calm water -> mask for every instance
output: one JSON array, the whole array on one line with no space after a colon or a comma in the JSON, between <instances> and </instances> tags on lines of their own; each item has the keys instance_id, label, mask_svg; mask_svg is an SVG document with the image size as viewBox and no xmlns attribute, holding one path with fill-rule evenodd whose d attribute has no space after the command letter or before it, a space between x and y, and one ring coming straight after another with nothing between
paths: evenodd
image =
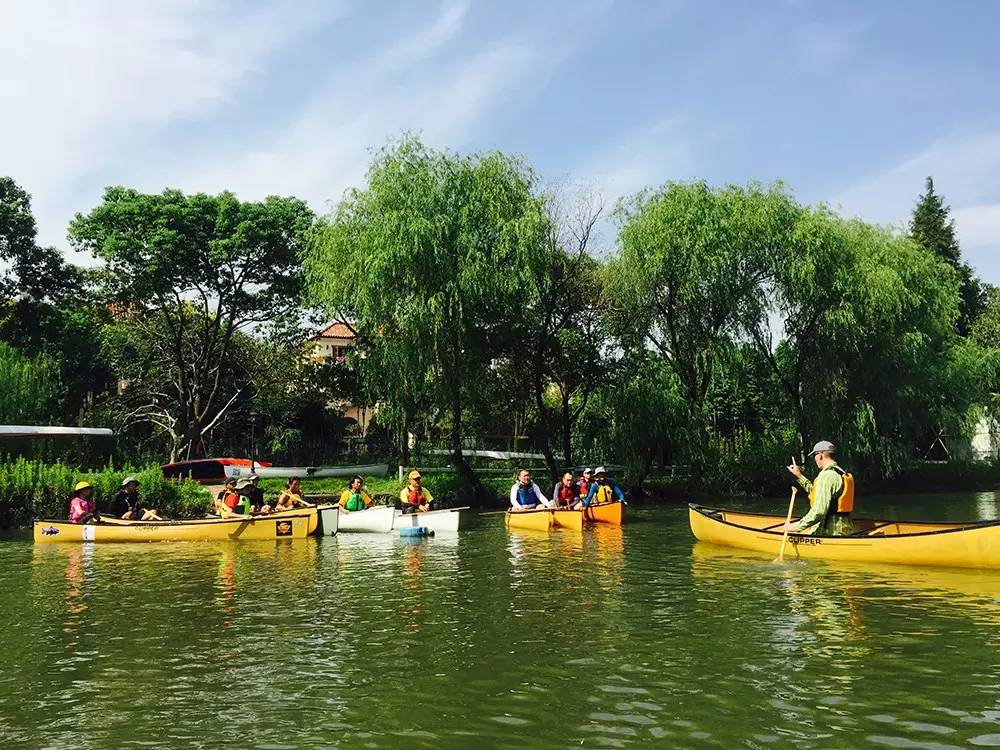
<instances>
[{"instance_id":1,"label":"calm water","mask_svg":"<svg viewBox=\"0 0 1000 750\"><path fill-rule=\"evenodd\" d=\"M279 543L35 547L28 541L0 542L0 747L16 747L373 747L652 747L953 748L1000 746L1000 573L800 562L781 565L750 555L694 543L683 509L636 510L628 527L537 535L507 533L498 517L482 517L459 536L407 543L397 538L357 535ZM893 498L881 506L903 517L996 517L1000 493L956 498Z\"/></svg>"}]
</instances>

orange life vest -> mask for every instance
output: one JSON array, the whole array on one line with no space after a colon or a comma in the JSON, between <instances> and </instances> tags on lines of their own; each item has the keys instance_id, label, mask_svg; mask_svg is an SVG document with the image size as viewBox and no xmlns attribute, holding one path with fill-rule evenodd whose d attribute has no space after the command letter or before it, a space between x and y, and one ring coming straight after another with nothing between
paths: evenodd
<instances>
[{"instance_id":1,"label":"orange life vest","mask_svg":"<svg viewBox=\"0 0 1000 750\"><path fill-rule=\"evenodd\" d=\"M836 465L829 468L838 474L842 479L842 488L838 496L833 499L828 513L848 514L852 512L854 508L855 484L853 475ZM815 498L815 483L809 493L810 508L813 506Z\"/></svg>"}]
</instances>

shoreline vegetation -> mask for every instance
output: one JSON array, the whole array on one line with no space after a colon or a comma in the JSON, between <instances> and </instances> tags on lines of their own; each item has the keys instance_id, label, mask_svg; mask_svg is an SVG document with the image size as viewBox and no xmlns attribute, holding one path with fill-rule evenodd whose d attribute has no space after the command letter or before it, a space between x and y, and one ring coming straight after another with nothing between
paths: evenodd
<instances>
[{"instance_id":1,"label":"shoreline vegetation","mask_svg":"<svg viewBox=\"0 0 1000 750\"><path fill-rule=\"evenodd\" d=\"M828 206L803 204L783 182L714 185L702 180L664 182L616 199L575 183L551 186L519 155L495 151L457 154L404 134L375 151L364 179L321 216L292 195L245 202L227 190L216 195L108 187L96 204L75 215L66 231L71 248L94 262L76 267L59 248L39 246L30 195L9 176L0 181L0 311L0 424L108 426L115 437L99 441L9 440L0 445L0 454L36 460L56 468L12 467L6 518L56 511L69 467L144 466L145 491L162 511L187 514L198 501L190 489L161 484L152 465L215 456L256 456L280 466L386 463L405 466L446 463L455 476L439 480L468 504L489 507L515 467L503 462L502 482L476 452L505 451L528 456L540 485L583 463L621 466L617 479L638 498L778 494L789 485L785 466L820 440L831 440L863 490L995 486L1000 449L1000 289L980 280L962 257L949 208L928 176L907 228L879 226L840 215ZM684 476L661 480L670 467L684 467Z\"/></svg>"},{"instance_id":2,"label":"shoreline vegetation","mask_svg":"<svg viewBox=\"0 0 1000 750\"><path fill-rule=\"evenodd\" d=\"M189 481L164 480L159 466L83 471L63 463L48 463L19 459L12 461L0 461L0 529L29 527L33 518L64 518L74 483L83 479L94 485L99 510L106 512L111 498L126 476L134 476L140 481L140 496L148 507L156 507L162 516L173 519L195 518L212 511L211 495L205 486ZM864 494L931 493L995 490L1000 484L1000 466L985 464L933 464L929 463L898 481L877 482L864 487ZM453 471L425 473L424 485L445 508L469 504L480 510L497 510L508 506L507 495L514 476L495 476L480 479L487 489L477 501L464 496L461 478ZM629 502L644 504L675 504L721 497L763 497L761 493L740 493L736 487L706 483L693 495L686 478L651 476L643 485L628 492ZM302 485L306 498L334 500L347 485L346 478L303 478ZM366 487L372 496L386 495L397 496L403 483L391 477L366 477ZM286 480L264 478L260 484L267 498L276 498ZM863 511L863 495L859 495L859 500Z\"/></svg>"}]
</instances>

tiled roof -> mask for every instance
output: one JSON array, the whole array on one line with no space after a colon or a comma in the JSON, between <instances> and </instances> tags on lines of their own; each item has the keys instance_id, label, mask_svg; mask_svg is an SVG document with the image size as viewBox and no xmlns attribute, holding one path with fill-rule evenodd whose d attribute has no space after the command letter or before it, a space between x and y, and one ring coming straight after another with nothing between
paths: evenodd
<instances>
[{"instance_id":1,"label":"tiled roof","mask_svg":"<svg viewBox=\"0 0 1000 750\"><path fill-rule=\"evenodd\" d=\"M321 331L317 337L347 338L352 339L356 337L350 327L343 323L338 322L334 322Z\"/></svg>"}]
</instances>

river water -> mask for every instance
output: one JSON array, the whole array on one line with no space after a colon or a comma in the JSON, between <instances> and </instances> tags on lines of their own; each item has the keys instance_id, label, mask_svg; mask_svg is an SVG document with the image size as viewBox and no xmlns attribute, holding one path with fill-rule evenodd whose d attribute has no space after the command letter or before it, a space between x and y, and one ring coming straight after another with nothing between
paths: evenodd
<instances>
[{"instance_id":1,"label":"river water","mask_svg":"<svg viewBox=\"0 0 1000 750\"><path fill-rule=\"evenodd\" d=\"M1000 572L796 562L779 565L751 554L694 543L683 508L632 509L628 526L546 534L507 533L500 517L475 517L461 535L409 542L392 536L356 535L276 543L38 546L24 539L0 542L0 748L178 747L315 748L665 747L932 748L1000 747ZM869 499L864 510L910 518L996 518L1000 494ZM755 506L780 511L783 500Z\"/></svg>"}]
</instances>

